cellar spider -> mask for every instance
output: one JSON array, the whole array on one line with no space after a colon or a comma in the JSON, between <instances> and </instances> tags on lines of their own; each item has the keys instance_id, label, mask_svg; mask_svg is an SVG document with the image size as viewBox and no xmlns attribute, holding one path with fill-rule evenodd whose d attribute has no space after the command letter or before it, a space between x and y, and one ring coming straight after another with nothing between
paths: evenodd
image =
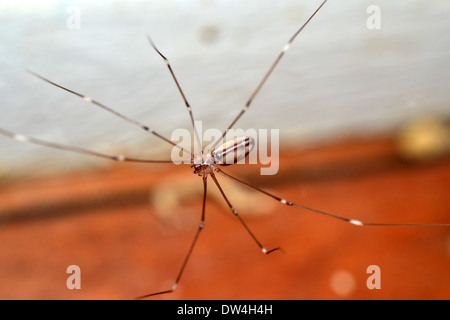
<instances>
[{"instance_id":1,"label":"cellar spider","mask_svg":"<svg viewBox=\"0 0 450 320\"><path fill-rule=\"evenodd\" d=\"M224 166L234 164L246 158L255 145L254 140L250 137L244 136L227 141L219 147L220 142L225 138L228 131L233 128L250 107L252 103L268 79L295 39L304 29L328 0L324 0L321 4L308 19L292 36L287 42L244 106L223 132L221 139L216 140L211 146L202 150L200 137L195 124L193 111L180 85L168 60L156 46L150 37L148 37L149 43L156 52L165 62L181 96L188 112L194 134L195 141L200 151L195 153L175 143L151 128L114 110L103 104L89 97L60 85L30 70L26 71L34 76L50 84L77 96L90 103L105 110L155 136L190 156L190 163L194 173L202 178L203 190L201 216L197 230L172 286L165 290L143 295L139 297L141 299L169 293L175 291L179 283L200 235L205 226L206 204L208 181L209 177L219 191L229 209L249 235L252 240L259 248L263 254L269 254L280 249L279 247L271 248L266 248L260 240L246 224L225 193L215 174L220 175L265 195L284 205L326 216L357 227L422 226L450 226L450 224L444 224L432 223L428 224L410 223L380 223L363 221L306 206L289 200L252 185L226 172ZM0 128L0 133L15 140L88 155L120 162L161 163L169 164L175 162L172 160L159 160L132 158L122 155L111 155L94 151L87 149L50 142L16 133Z\"/></svg>"}]
</instances>

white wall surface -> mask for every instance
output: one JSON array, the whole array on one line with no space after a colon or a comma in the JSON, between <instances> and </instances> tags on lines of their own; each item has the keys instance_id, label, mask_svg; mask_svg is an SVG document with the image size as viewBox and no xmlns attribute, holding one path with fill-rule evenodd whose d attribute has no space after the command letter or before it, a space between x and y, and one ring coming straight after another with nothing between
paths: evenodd
<instances>
[{"instance_id":1,"label":"white wall surface","mask_svg":"<svg viewBox=\"0 0 450 320\"><path fill-rule=\"evenodd\" d=\"M91 97L169 137L174 128L191 128L185 107L164 63L147 42L146 35L151 35L161 51L168 57L197 118L203 120L203 127L225 128L242 107L287 40L320 4L321 0L256 1L220 0L174 1L3 1L0 5L0 128L56 142L88 148L102 152L123 153L132 156L168 158L171 147L158 139L69 93L49 85L25 72L26 67L60 84ZM242 128L280 128L281 148L293 145L299 148L314 142L349 135L364 135L393 129L405 120L422 115L450 116L450 2L446 0L330 0L323 8L294 43L252 105L249 111L237 124ZM35 171L41 172L92 164L105 164L109 161L22 143L0 136L0 172L4 174ZM375 4L381 8L381 30L371 30L366 27L368 5ZM71 5L80 10L80 29L67 28Z\"/></svg>"}]
</instances>

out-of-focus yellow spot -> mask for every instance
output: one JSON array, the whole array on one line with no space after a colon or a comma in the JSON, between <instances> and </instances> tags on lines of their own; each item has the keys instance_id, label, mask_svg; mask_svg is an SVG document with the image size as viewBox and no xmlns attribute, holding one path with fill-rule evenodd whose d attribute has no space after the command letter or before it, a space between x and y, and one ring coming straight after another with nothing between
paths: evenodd
<instances>
[{"instance_id":1,"label":"out-of-focus yellow spot","mask_svg":"<svg viewBox=\"0 0 450 320\"><path fill-rule=\"evenodd\" d=\"M425 161L437 159L449 154L450 152L450 127L445 122L438 119L430 118L422 118L410 122L403 126L398 135L397 139L398 147L398 151L401 157L407 160L418 161Z\"/></svg>"}]
</instances>

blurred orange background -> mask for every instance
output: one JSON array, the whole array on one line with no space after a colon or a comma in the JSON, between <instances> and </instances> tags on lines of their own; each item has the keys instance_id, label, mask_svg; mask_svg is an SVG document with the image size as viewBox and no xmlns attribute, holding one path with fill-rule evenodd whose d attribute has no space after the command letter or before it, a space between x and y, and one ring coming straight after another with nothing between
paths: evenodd
<instances>
[{"instance_id":1,"label":"blurred orange background","mask_svg":"<svg viewBox=\"0 0 450 320\"><path fill-rule=\"evenodd\" d=\"M24 180L4 180L0 186L0 299L132 299L138 296L171 288L195 234L201 216L202 182L187 165L136 165L113 163L112 167L96 171L85 171ZM239 185L222 176L218 176L226 194L261 243L268 249L280 246L283 250L265 256L220 199L212 194L215 186L209 178L206 223L176 291L153 299L450 299L450 227L359 227L293 207L288 207ZM425 163L408 163L399 159L394 141L391 137L375 137L364 140L348 140L301 151L285 150L281 154L279 174L272 176L259 176L259 167L252 165L228 167L227 172L286 199L315 208L368 222L403 223L450 223L450 162L448 158ZM69 290L66 285L68 265L78 265L81 269L81 290ZM379 265L381 273L381 289L369 290L366 285L369 265Z\"/></svg>"}]
</instances>

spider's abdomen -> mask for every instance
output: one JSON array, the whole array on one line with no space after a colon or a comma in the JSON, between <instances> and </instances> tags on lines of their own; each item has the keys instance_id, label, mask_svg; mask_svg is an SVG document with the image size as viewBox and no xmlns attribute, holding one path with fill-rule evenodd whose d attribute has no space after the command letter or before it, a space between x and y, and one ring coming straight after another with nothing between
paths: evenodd
<instances>
[{"instance_id":1,"label":"spider's abdomen","mask_svg":"<svg viewBox=\"0 0 450 320\"><path fill-rule=\"evenodd\" d=\"M226 142L221 146L215 149L212 153L214 160L215 164L222 165L230 165L238 163L240 160L245 159L255 146L255 141L252 137L244 136L235 138Z\"/></svg>"}]
</instances>

